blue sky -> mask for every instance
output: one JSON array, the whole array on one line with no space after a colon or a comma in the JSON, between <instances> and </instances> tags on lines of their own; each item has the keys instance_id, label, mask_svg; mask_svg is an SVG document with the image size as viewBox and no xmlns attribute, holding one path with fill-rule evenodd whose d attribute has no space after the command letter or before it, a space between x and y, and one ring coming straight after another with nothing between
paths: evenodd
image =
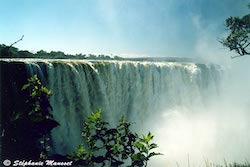
<instances>
[{"instance_id":1,"label":"blue sky","mask_svg":"<svg viewBox=\"0 0 250 167\"><path fill-rule=\"evenodd\" d=\"M63 51L66 53L91 53L116 54L126 56L177 56L188 57L212 54L223 54L228 52L221 45L217 40L225 34L224 20L230 16L241 16L249 12L247 0L41 0L0 0L0 43L8 45L24 35L24 40L15 46L21 49L32 51L37 51L42 49L48 51Z\"/></svg>"}]
</instances>

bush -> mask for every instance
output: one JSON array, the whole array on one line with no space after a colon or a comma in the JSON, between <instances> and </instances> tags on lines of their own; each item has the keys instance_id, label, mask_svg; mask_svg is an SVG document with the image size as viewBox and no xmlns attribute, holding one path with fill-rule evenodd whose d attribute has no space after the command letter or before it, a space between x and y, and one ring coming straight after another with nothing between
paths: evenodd
<instances>
[{"instance_id":1,"label":"bush","mask_svg":"<svg viewBox=\"0 0 250 167\"><path fill-rule=\"evenodd\" d=\"M101 110L93 113L87 119L83 126L82 135L84 139L84 143L79 146L77 150L71 158L75 161L77 165L81 166L94 166L98 165L103 166L115 166L126 165L132 167L138 166L139 167L147 166L147 164L150 158L157 155L161 154L150 151L153 149L158 147L156 144L151 142L154 136L149 132L148 135L138 135L137 133L133 133L130 129L131 123L130 123L122 117L119 121L118 125L114 128L111 128L108 122L103 121L101 118Z\"/></svg>"}]
</instances>

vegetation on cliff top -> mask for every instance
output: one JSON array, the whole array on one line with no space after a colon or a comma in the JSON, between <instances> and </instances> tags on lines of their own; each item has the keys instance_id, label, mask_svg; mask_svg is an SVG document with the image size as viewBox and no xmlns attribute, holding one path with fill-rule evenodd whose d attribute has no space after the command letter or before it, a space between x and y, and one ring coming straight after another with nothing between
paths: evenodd
<instances>
[{"instance_id":1,"label":"vegetation on cliff top","mask_svg":"<svg viewBox=\"0 0 250 167\"><path fill-rule=\"evenodd\" d=\"M124 58L117 56L113 56L113 57L106 55L102 55L104 54L99 55L87 54L89 55L83 54L74 54L76 55L70 54L66 54L63 52L59 51L55 51L47 52L43 50L41 50L35 53L32 53L26 50L19 50L19 49L12 46L7 46L3 44L1 44L0 47L0 58L41 58L60 59L88 59L107 60L121 60Z\"/></svg>"}]
</instances>

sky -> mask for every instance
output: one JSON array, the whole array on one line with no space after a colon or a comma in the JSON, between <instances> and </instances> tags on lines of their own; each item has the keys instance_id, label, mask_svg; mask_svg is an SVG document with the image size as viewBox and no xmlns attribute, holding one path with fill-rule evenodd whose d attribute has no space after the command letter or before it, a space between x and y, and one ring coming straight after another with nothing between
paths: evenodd
<instances>
[{"instance_id":1,"label":"sky","mask_svg":"<svg viewBox=\"0 0 250 167\"><path fill-rule=\"evenodd\" d=\"M184 57L207 56L217 54L227 54L230 52L217 41L226 34L224 23L226 18L230 16L242 16L248 13L249 9L247 8L248 0L41 0L0 0L0 44L9 45L24 35L24 40L14 46L22 50L28 50L34 52L41 50L50 51L61 51L71 54L79 53L88 54L92 53L97 54L119 55L124 57L143 56L147 56L156 57L160 56L177 57Z\"/></svg>"}]
</instances>

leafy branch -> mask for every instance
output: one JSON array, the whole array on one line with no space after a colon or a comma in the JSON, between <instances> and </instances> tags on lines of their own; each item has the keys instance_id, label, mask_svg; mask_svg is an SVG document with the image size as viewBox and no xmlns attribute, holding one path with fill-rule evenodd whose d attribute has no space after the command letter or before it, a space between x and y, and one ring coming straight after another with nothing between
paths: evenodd
<instances>
[{"instance_id":1,"label":"leafy branch","mask_svg":"<svg viewBox=\"0 0 250 167\"><path fill-rule=\"evenodd\" d=\"M49 102L49 99L51 95L51 91L49 89L42 85L42 84L38 78L37 75L35 75L28 79L28 83L23 86L21 90L26 91L30 94L26 100L27 107L26 112L16 114L16 119L22 119L27 120L30 124L31 131L36 140L40 141L39 142L40 153L39 157L42 159L46 159L47 158L51 148L50 147L50 134L51 130L59 125L59 123L53 119L52 113L51 115L50 112L52 108Z\"/></svg>"},{"instance_id":2,"label":"leafy branch","mask_svg":"<svg viewBox=\"0 0 250 167\"><path fill-rule=\"evenodd\" d=\"M84 123L82 133L85 142L79 146L77 150L71 158L75 161L77 165L87 166L94 166L98 164L102 166L117 166L126 165L130 167L146 167L148 162L150 158L162 154L153 152L150 150L157 148L157 144L151 142L154 136L149 132L148 135L138 135L137 133L133 133L130 129L131 123L122 117L119 121L118 125L114 128L111 128L108 122L101 120L101 110L96 111L98 112L93 112L87 119Z\"/></svg>"}]
</instances>

